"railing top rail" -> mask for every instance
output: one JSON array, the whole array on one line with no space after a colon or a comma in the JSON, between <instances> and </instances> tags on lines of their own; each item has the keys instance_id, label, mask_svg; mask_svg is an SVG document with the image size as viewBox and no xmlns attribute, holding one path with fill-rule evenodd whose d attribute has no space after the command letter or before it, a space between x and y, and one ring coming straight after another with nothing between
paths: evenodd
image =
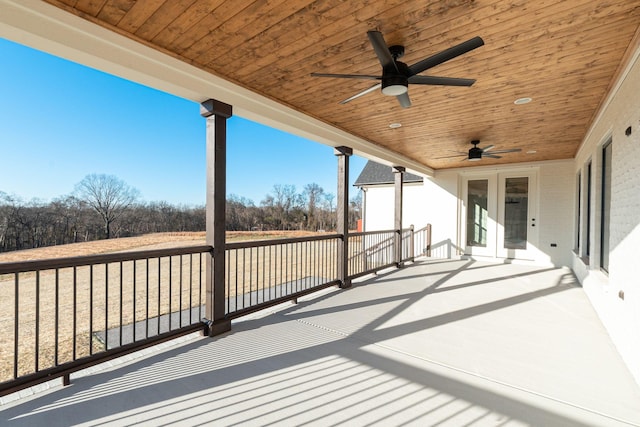
<instances>
[{"instance_id":1,"label":"railing top rail","mask_svg":"<svg viewBox=\"0 0 640 427\"><path fill-rule=\"evenodd\" d=\"M343 239L343 234L328 234L326 235L311 236L281 239L259 240L255 240L249 241L228 243L225 245L226 249L242 249L252 247L258 247L303 242L312 241L329 240L338 238L339 239Z\"/></svg>"},{"instance_id":2,"label":"railing top rail","mask_svg":"<svg viewBox=\"0 0 640 427\"><path fill-rule=\"evenodd\" d=\"M32 271L74 267L125 261L131 261L143 259L192 254L197 253L210 252L214 249L209 245L192 246L138 251L123 252L104 254L58 258L0 263L0 274L8 274Z\"/></svg>"},{"instance_id":3,"label":"railing top rail","mask_svg":"<svg viewBox=\"0 0 640 427\"><path fill-rule=\"evenodd\" d=\"M349 233L349 237L354 237L379 234L395 233L396 230L392 229L388 230L380 230L363 232L359 232Z\"/></svg>"}]
</instances>

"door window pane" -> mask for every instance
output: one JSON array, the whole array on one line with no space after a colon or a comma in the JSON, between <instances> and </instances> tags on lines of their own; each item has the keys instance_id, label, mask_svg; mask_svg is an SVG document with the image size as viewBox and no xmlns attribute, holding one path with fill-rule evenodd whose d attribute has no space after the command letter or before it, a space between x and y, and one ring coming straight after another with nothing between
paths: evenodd
<instances>
[{"instance_id":1,"label":"door window pane","mask_svg":"<svg viewBox=\"0 0 640 427\"><path fill-rule=\"evenodd\" d=\"M505 183L505 203L504 210L505 214L504 225L504 249L527 249L528 198L528 177L517 177L515 178L506 178Z\"/></svg>"},{"instance_id":2,"label":"door window pane","mask_svg":"<svg viewBox=\"0 0 640 427\"><path fill-rule=\"evenodd\" d=\"M468 180L468 187L467 214L467 246L487 247L488 197L488 180L483 180Z\"/></svg>"}]
</instances>

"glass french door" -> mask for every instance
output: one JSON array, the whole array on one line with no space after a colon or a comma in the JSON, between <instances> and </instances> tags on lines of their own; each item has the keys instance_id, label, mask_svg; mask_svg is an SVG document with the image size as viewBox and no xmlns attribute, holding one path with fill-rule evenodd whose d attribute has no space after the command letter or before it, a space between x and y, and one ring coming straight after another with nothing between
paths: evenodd
<instances>
[{"instance_id":1,"label":"glass french door","mask_svg":"<svg viewBox=\"0 0 640 427\"><path fill-rule=\"evenodd\" d=\"M533 259L535 247L537 243L537 230L535 221L536 203L536 175L534 171L493 174L488 176L469 177L464 180L463 198L465 205L464 233L465 237L465 254L517 259Z\"/></svg>"},{"instance_id":2,"label":"glass french door","mask_svg":"<svg viewBox=\"0 0 640 427\"><path fill-rule=\"evenodd\" d=\"M535 172L503 174L498 174L498 199L497 256L502 258L525 259L533 259L535 246L537 245L536 210L536 177Z\"/></svg>"},{"instance_id":3,"label":"glass french door","mask_svg":"<svg viewBox=\"0 0 640 427\"><path fill-rule=\"evenodd\" d=\"M485 177L471 177L465 180L464 193L463 200L465 201L466 211L464 228L465 230L465 254L485 256L495 256L496 236L496 209L495 200L497 195L496 186L496 180L495 176L489 176Z\"/></svg>"}]
</instances>

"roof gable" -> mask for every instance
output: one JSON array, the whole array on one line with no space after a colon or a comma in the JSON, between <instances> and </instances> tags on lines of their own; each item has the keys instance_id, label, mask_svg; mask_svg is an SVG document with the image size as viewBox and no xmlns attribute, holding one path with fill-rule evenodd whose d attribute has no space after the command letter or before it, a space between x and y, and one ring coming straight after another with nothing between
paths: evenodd
<instances>
[{"instance_id":1,"label":"roof gable","mask_svg":"<svg viewBox=\"0 0 640 427\"><path fill-rule=\"evenodd\" d=\"M390 184L394 183L394 176L393 167L377 163L369 160L356 180L354 186ZM405 183L423 182L423 178L408 172L404 174L403 181Z\"/></svg>"}]
</instances>

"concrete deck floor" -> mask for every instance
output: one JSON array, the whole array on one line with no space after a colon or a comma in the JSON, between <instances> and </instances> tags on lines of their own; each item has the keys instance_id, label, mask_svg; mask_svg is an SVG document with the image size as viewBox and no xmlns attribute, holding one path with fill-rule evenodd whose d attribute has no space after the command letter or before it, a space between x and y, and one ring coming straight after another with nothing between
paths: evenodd
<instances>
[{"instance_id":1,"label":"concrete deck floor","mask_svg":"<svg viewBox=\"0 0 640 427\"><path fill-rule=\"evenodd\" d=\"M213 339L195 336L75 378L69 388L58 387L2 405L0 426L116 425L285 425L348 425L491 426L640 425L640 390L629 374L572 273L565 269L485 263L467 260L424 261L356 284L349 290L329 290L297 304L282 306L273 314L262 313L235 323L232 332Z\"/></svg>"}]
</instances>

